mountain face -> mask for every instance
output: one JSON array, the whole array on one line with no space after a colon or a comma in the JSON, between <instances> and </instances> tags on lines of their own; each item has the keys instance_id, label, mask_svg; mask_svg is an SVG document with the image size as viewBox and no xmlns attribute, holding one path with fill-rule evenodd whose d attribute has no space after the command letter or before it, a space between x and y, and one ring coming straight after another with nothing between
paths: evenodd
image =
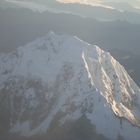
<instances>
[{"instance_id":1,"label":"mountain face","mask_svg":"<svg viewBox=\"0 0 140 140\"><path fill-rule=\"evenodd\" d=\"M63 35L57 35L51 31L49 34L23 47L20 47L13 52L7 54L1 53L0 56L0 137L5 138L3 137L10 136L10 138L15 136L22 137L29 139L33 138L44 139L49 139L54 140L58 139L65 140L90 140L95 138L105 140L105 139L114 140L122 139L125 140L139 140L140 136L140 90L139 88L127 73L123 66L118 63L109 53L102 50L99 47L91 45L75 37Z\"/></svg>"}]
</instances>

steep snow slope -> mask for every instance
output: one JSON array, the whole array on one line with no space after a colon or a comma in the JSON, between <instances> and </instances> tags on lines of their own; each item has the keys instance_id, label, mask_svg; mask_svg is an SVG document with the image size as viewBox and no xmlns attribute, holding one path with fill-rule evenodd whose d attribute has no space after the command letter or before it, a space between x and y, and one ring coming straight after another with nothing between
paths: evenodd
<instances>
[{"instance_id":1,"label":"steep snow slope","mask_svg":"<svg viewBox=\"0 0 140 140\"><path fill-rule=\"evenodd\" d=\"M57 35L51 31L49 34L23 47L19 47L16 51L8 54L0 54L0 121L1 125L0 132L15 134L28 137L40 134L47 133L55 118L58 116L56 125L62 126L67 122L71 120L75 121L84 115L90 120L91 124L96 126L97 133L101 134L112 140L116 140L120 136L127 140L139 140L140 136L140 90L139 88L130 77L125 70L109 53L102 50L99 47L91 45L75 37L63 35Z\"/></svg>"}]
</instances>

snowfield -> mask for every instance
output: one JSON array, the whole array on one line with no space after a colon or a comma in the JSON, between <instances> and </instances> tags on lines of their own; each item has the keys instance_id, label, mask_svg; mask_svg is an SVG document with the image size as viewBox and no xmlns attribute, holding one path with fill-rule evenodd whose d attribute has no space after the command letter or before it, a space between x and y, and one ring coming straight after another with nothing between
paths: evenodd
<instances>
[{"instance_id":1,"label":"snowfield","mask_svg":"<svg viewBox=\"0 0 140 140\"><path fill-rule=\"evenodd\" d=\"M126 71L123 66L112 57L109 52L105 52L98 47L87 43L74 36L62 35L57 35L51 31L45 36L15 50L15 51L8 54L0 54L0 97L1 103L0 110L0 114L7 115L7 113L9 117L6 122L7 129L5 131L9 133L28 137L40 134L47 133L56 116L59 116L57 120L57 125L63 126L68 121L72 120L75 121L84 115L92 124L96 126L97 133L101 134L111 140L117 140L118 136L122 136L124 140L139 140L140 136L140 89L131 78ZM1 117L0 118L0 122L2 122ZM5 109L6 111L2 113Z\"/></svg>"}]
</instances>

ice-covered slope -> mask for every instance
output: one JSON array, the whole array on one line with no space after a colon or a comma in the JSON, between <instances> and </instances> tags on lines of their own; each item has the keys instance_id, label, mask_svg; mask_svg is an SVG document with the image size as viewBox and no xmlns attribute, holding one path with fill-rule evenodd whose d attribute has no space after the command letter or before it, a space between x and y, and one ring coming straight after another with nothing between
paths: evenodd
<instances>
[{"instance_id":1,"label":"ice-covered slope","mask_svg":"<svg viewBox=\"0 0 140 140\"><path fill-rule=\"evenodd\" d=\"M15 134L28 137L40 134L48 133L54 123L57 126L62 126L69 121L75 121L84 115L96 128L97 133L101 134L112 140L116 140L120 136L127 140L139 140L140 136L140 90L139 88L130 77L122 66L107 52L105 52L98 47L89 44L75 37L63 35L57 35L51 31L49 34L23 47L19 47L16 51L8 54L0 54L0 124L1 122L0 132Z\"/></svg>"}]
</instances>

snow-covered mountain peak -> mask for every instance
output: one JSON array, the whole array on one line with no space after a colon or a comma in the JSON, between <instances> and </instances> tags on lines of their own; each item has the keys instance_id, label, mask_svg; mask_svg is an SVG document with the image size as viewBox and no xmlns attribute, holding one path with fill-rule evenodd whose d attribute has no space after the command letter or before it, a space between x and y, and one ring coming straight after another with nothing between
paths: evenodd
<instances>
[{"instance_id":1,"label":"snow-covered mountain peak","mask_svg":"<svg viewBox=\"0 0 140 140\"><path fill-rule=\"evenodd\" d=\"M102 134L111 139L116 139L121 134L126 140L131 139L138 140L140 135L139 131L140 123L140 89L130 77L127 73L123 66L118 63L109 53L104 51L97 46L91 45L74 36L62 35L58 35L50 31L46 36L36 40L22 47L20 47L15 51L8 54L4 54L0 55L0 99L3 98L4 100L1 107L1 111L7 108L9 115L7 127L8 127L10 132L19 134L25 136L32 136L41 133L47 133L50 129L57 115L60 117L57 118L58 124L64 125L68 121L73 120L73 121L77 120L84 115L96 126L97 132ZM130 130L136 136L129 135ZM105 129L107 125L109 129Z\"/></svg>"}]
</instances>

